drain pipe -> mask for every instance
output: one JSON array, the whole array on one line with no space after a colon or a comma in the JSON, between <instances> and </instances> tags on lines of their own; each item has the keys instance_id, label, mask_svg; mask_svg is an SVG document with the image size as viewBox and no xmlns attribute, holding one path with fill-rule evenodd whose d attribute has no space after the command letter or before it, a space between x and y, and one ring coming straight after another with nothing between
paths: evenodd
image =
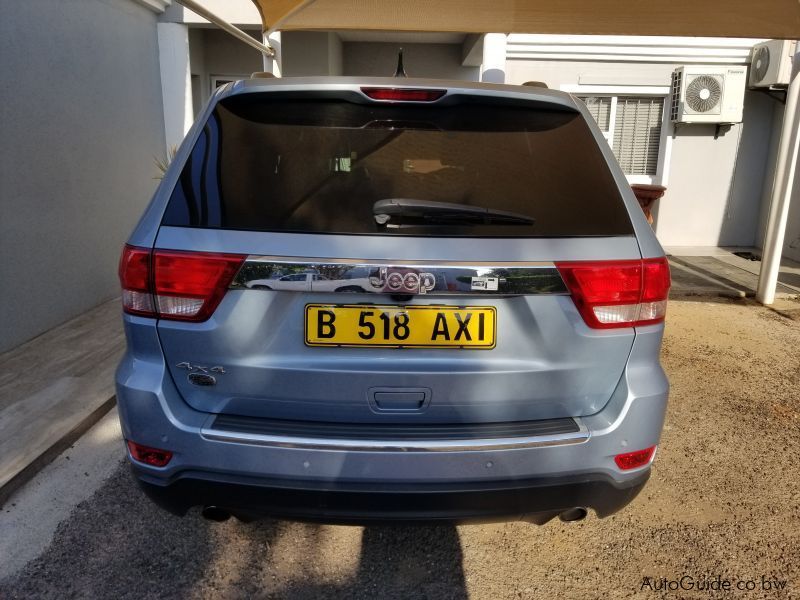
<instances>
[{"instance_id":1,"label":"drain pipe","mask_svg":"<svg viewBox=\"0 0 800 600\"><path fill-rule=\"evenodd\" d=\"M756 298L760 303L768 305L774 302L787 221L800 144L800 50L793 57L793 77L788 89L776 164L767 228L762 255L762 261L759 277Z\"/></svg>"},{"instance_id":2,"label":"drain pipe","mask_svg":"<svg viewBox=\"0 0 800 600\"><path fill-rule=\"evenodd\" d=\"M229 23L194 0L176 0L176 2L221 28L223 30L239 40L261 52L265 57L274 58L276 54L275 48L257 41L242 30Z\"/></svg>"}]
</instances>

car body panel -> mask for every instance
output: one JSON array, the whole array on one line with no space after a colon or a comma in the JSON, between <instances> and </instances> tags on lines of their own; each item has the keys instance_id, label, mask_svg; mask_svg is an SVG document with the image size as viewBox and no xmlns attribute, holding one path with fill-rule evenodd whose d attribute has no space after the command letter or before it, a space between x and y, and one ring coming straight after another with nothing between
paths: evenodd
<instances>
[{"instance_id":1,"label":"car body panel","mask_svg":"<svg viewBox=\"0 0 800 600\"><path fill-rule=\"evenodd\" d=\"M311 293L312 281L283 282L284 291L277 291L230 290L211 319L201 324L162 320L157 327L177 385L187 402L200 410L282 418L341 421L375 421L388 418L411 418L411 415L380 415L369 409L368 391L375 387L414 387L421 382L434 393L428 408L414 419L432 422L542 419L592 414L606 404L622 373L634 338L633 328L599 331L586 327L569 297L540 295L482 298L473 293L441 297L419 295L406 300L406 304L484 305L497 307L498 346L489 354L444 349L310 348L303 343L304 308L307 303L397 304L390 294L348 294L344 301L340 294ZM568 260L640 258L634 237L598 239L469 239L469 254L451 239L415 237L413 245L405 238L308 234L283 234L162 227L156 247L184 250L226 251L251 255L300 252L311 248L321 258L363 258L393 264L399 258L412 261L422 258L443 264L480 257L482 264L511 264L522 257L544 261L560 258ZM217 377L217 386L200 388L191 384L176 365L184 362L225 367L226 375ZM286 293L293 284L299 293Z\"/></svg>"}]
</instances>

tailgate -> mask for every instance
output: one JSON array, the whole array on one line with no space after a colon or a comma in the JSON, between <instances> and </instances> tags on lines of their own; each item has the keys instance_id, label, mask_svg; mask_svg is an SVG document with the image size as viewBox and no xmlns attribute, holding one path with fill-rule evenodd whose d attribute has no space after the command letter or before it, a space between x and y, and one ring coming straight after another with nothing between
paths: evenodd
<instances>
[{"instance_id":1,"label":"tailgate","mask_svg":"<svg viewBox=\"0 0 800 600\"><path fill-rule=\"evenodd\" d=\"M422 261L414 258L455 252L453 241L418 239L407 261L276 257L276 246L286 249L286 241L245 233L163 228L158 242L171 248L196 247L225 248L250 255L212 317L202 324L160 320L158 330L171 373L186 402L198 410L285 419L354 422L377 422L412 419L416 422L484 422L545 419L592 414L604 406L622 375L634 337L634 329L592 330L583 321L550 258L579 259L591 250L594 259L638 253L634 238L612 238L599 245L580 240L503 240L502 245L485 240L465 241L457 253L491 258L540 255L541 261ZM323 339L321 345L311 345L318 322L314 308L335 309L343 305L368 315L360 332L374 331L377 340L363 340L364 346L353 346L353 327L359 331L355 317L336 315L337 337ZM411 343L396 339L392 319L385 341L381 316L410 310L429 310L434 317L412 321ZM291 270L324 274L305 291L270 289L265 282L278 280ZM433 277L433 289L392 292L380 286L387 273L415 274L411 282ZM193 385L187 365L216 370L214 386ZM337 236L315 236L312 243L322 251L340 248ZM351 253L376 252L375 240L362 239L349 243ZM397 240L381 240L385 257L401 250ZM436 330L436 316L449 312L459 316L462 323L473 315L457 341L459 322L452 314L443 314ZM477 314L485 314L484 344L479 342ZM436 332L432 342L446 347L422 347L418 342ZM311 241L293 236L299 248ZM327 325L321 333L331 335Z\"/></svg>"}]
</instances>

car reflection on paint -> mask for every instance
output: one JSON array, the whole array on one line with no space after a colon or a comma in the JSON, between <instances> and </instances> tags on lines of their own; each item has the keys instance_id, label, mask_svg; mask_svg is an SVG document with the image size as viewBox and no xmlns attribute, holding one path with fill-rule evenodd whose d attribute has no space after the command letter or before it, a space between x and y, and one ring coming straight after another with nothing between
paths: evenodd
<instances>
[{"instance_id":1,"label":"car reflection on paint","mask_svg":"<svg viewBox=\"0 0 800 600\"><path fill-rule=\"evenodd\" d=\"M272 278L255 280L247 282L247 287L254 289L289 291L306 291L341 292L345 291L364 292L371 289L368 276L342 279L331 279L313 270L279 276Z\"/></svg>"}]
</instances>

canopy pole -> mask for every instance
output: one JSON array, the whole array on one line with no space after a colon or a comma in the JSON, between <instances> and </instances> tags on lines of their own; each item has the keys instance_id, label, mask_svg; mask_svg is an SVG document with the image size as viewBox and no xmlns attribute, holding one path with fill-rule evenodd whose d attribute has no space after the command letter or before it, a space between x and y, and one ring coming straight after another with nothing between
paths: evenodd
<instances>
[{"instance_id":1,"label":"canopy pole","mask_svg":"<svg viewBox=\"0 0 800 600\"><path fill-rule=\"evenodd\" d=\"M800 144L800 57L800 50L793 58L793 77L788 89L776 164L769 215L762 256L756 299L761 303L767 305L774 303L791 197Z\"/></svg>"},{"instance_id":2,"label":"canopy pole","mask_svg":"<svg viewBox=\"0 0 800 600\"><path fill-rule=\"evenodd\" d=\"M281 32L268 32L263 34L264 43L274 49L273 56L263 55L263 71L271 73L276 77L282 77Z\"/></svg>"},{"instance_id":3,"label":"canopy pole","mask_svg":"<svg viewBox=\"0 0 800 600\"><path fill-rule=\"evenodd\" d=\"M490 83L505 83L505 79L507 48L507 35L503 33L486 33L483 39L483 52L482 63L480 69L480 81Z\"/></svg>"},{"instance_id":4,"label":"canopy pole","mask_svg":"<svg viewBox=\"0 0 800 600\"><path fill-rule=\"evenodd\" d=\"M242 30L236 27L210 11L194 0L176 0L176 2L221 28L223 30L246 44L247 44L259 51L266 57L275 57L275 49L259 42Z\"/></svg>"}]
</instances>

